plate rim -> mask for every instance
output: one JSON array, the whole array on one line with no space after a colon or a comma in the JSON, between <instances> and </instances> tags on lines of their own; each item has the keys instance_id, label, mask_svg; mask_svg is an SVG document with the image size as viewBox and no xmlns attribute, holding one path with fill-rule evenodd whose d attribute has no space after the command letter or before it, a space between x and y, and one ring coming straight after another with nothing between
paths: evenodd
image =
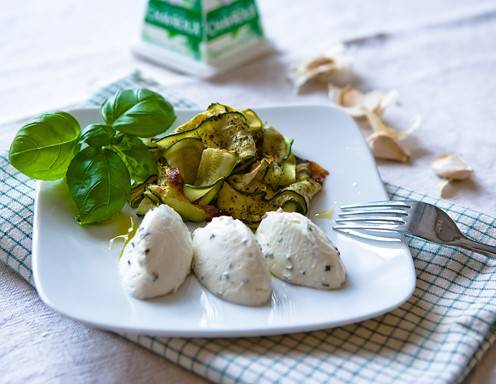
<instances>
[{"instance_id":1,"label":"plate rim","mask_svg":"<svg viewBox=\"0 0 496 384\"><path fill-rule=\"evenodd\" d=\"M134 334L144 334L160 336L202 338L209 338L226 337L224 338L267 336L331 329L371 319L389 312L399 307L411 298L416 288L416 274L412 255L403 235L400 239L401 249L408 254L408 266L410 271L409 288L405 296L396 302L378 310L360 316L356 316L340 321L325 321L302 325L278 326L268 325L263 328L231 328L227 329L219 328L202 328L175 330L168 330L163 328L131 326L110 325L103 322L88 320L73 315L53 302L47 294L44 289L38 266L39 262L39 236L38 229L40 225L39 221L41 213L39 194L41 193L42 181L36 181L32 243L32 268L34 285L41 300L49 307L64 316L90 326L119 333ZM356 130L361 131L353 119L340 108L336 106L321 104L296 104L275 104L251 107L255 110L306 108L312 107L330 109L342 115L349 120ZM371 153L367 150L367 155L374 166L375 175L381 183L383 193L388 200L389 198L375 161ZM67 112L76 113L93 112L100 109L96 107L87 107L85 108L72 108ZM201 112L202 108L175 108L175 111L181 113L186 112L190 113ZM367 146L365 139L359 131L363 146Z\"/></svg>"}]
</instances>

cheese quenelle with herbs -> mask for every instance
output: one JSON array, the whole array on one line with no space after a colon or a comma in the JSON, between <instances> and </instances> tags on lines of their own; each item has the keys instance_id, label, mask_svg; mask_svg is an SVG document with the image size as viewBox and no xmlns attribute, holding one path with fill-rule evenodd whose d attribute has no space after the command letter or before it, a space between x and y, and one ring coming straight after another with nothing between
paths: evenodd
<instances>
[{"instance_id":1,"label":"cheese quenelle with herbs","mask_svg":"<svg viewBox=\"0 0 496 384\"><path fill-rule=\"evenodd\" d=\"M179 214L167 205L161 205L147 212L134 237L127 244L119 261L119 272L122 284L131 295L141 299L150 298L177 291L190 272L193 253L192 241L190 233Z\"/></svg>"},{"instance_id":2,"label":"cheese quenelle with herbs","mask_svg":"<svg viewBox=\"0 0 496 384\"><path fill-rule=\"evenodd\" d=\"M295 212L285 212L280 209L278 211L268 212L256 231L256 238L260 245L270 271L278 278L293 284L326 290L338 288L345 282L346 276L345 270L338 250L319 227L305 216Z\"/></svg>"},{"instance_id":3,"label":"cheese quenelle with herbs","mask_svg":"<svg viewBox=\"0 0 496 384\"><path fill-rule=\"evenodd\" d=\"M225 300L242 305L255 306L263 305L269 301L272 291L271 278L259 246L251 230L242 222L229 216L223 216L215 218L203 228L196 229L193 234L193 246L194 250L193 271L202 285L219 297Z\"/></svg>"}]
</instances>

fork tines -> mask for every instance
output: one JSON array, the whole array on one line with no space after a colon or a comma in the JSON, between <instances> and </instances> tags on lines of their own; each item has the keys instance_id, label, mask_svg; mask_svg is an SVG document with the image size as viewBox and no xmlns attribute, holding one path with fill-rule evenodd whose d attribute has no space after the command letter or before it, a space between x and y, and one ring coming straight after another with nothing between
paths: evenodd
<instances>
[{"instance_id":1,"label":"fork tines","mask_svg":"<svg viewBox=\"0 0 496 384\"><path fill-rule=\"evenodd\" d=\"M408 202L404 201L380 201L378 202L374 202L358 204L354 204L341 206L341 210L346 210L360 208L372 208L379 207L390 208L390 207L394 208L398 207L399 208L410 208L411 206Z\"/></svg>"},{"instance_id":2,"label":"fork tines","mask_svg":"<svg viewBox=\"0 0 496 384\"><path fill-rule=\"evenodd\" d=\"M401 201L382 201L363 204L355 204L342 206L341 210L338 214L337 224L333 228L339 231L359 230L376 231L385 231L400 232L405 228L410 207L412 206L407 202Z\"/></svg>"}]
</instances>

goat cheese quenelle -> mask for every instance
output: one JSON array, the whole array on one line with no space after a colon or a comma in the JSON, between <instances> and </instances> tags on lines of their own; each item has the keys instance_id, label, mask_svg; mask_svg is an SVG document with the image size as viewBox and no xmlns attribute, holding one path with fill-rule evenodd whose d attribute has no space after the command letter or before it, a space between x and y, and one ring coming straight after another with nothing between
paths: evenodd
<instances>
[{"instance_id":1,"label":"goat cheese quenelle","mask_svg":"<svg viewBox=\"0 0 496 384\"><path fill-rule=\"evenodd\" d=\"M122 284L130 294L137 298L144 299L163 295L176 291L185 280L190 272L193 253L192 242L190 232L177 212L166 205L161 205L147 212L135 235L127 244L119 261L119 272Z\"/></svg>"},{"instance_id":2,"label":"goat cheese quenelle","mask_svg":"<svg viewBox=\"0 0 496 384\"><path fill-rule=\"evenodd\" d=\"M229 216L222 216L215 218L203 228L196 229L193 234L193 245L194 251L193 270L200 283L213 293L223 299L238 304L250 306L260 306L265 304L269 301L272 292L271 277L259 246L252 231L242 222Z\"/></svg>"},{"instance_id":3,"label":"goat cheese quenelle","mask_svg":"<svg viewBox=\"0 0 496 384\"><path fill-rule=\"evenodd\" d=\"M304 215L294 212L285 212L280 209L278 211L268 212L260 224L256 232L256 238L261 246L270 271L278 278L293 284L326 290L339 288L345 282L346 276L345 270L338 250L327 237L321 229Z\"/></svg>"}]
</instances>

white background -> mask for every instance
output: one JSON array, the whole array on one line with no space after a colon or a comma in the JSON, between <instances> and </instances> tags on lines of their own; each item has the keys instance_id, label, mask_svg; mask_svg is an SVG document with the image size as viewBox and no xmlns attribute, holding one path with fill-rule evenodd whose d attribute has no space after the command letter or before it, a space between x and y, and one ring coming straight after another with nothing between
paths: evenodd
<instances>
[{"instance_id":1,"label":"white background","mask_svg":"<svg viewBox=\"0 0 496 384\"><path fill-rule=\"evenodd\" d=\"M98 1L94 0L24 0L1 3L0 22L0 124L86 99L97 87L123 76L137 68L203 107L215 100L244 107L286 103L328 103L325 89L314 88L304 95L296 96L286 74L292 63L323 50L336 41L349 41L358 86L364 89L398 89L402 106L391 118L398 126L419 114L424 122L408 142L414 161L409 165L379 163L384 180L435 196L439 183L429 166L438 154L459 152L475 170L475 180L459 183L452 201L491 214L496 214L496 103L496 2L492 0L467 1L459 0L362 1L354 0L309 0L303 1L259 0L267 34L275 44L276 53L208 81L181 75L137 60L130 54L130 46L137 36L144 7L143 0ZM202 380L165 360L113 335L90 329L55 314L41 303L32 289L4 267L0 267L0 382L149 382L188 383ZM474 383L496 382L495 347L479 366L472 379ZM0 149L6 149L15 131L0 128Z\"/></svg>"}]
</instances>

